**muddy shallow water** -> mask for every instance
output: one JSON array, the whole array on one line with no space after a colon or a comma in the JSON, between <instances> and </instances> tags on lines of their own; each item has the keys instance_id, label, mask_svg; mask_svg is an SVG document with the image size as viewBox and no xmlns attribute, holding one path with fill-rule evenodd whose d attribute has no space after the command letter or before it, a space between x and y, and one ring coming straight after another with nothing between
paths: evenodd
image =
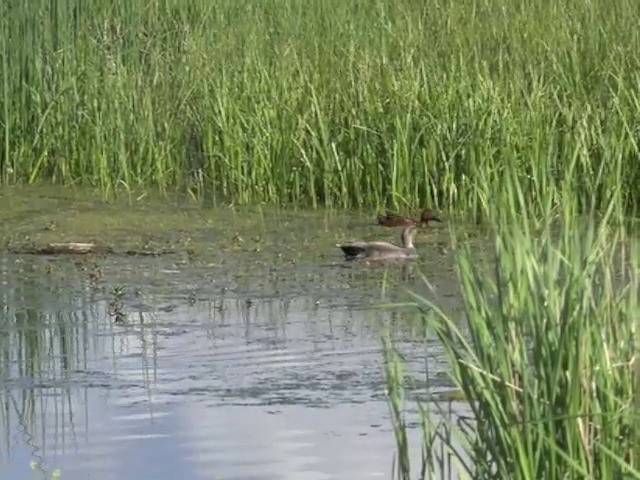
<instances>
[{"instance_id":1,"label":"muddy shallow water","mask_svg":"<svg viewBox=\"0 0 640 480\"><path fill-rule=\"evenodd\" d=\"M41 200L5 199L0 230L7 248L20 242L73 241L101 241L117 248L141 247L167 250L165 255L43 256L5 252L0 254L0 419L4 435L0 442L0 478L39 478L59 467L63 479L108 478L273 479L390 478L395 447L384 387L381 337L389 331L420 381L428 361L430 388L437 391L450 389L438 342L423 338L417 317L401 309L380 309L377 303L406 299L405 286L420 291L453 312L460 307L446 225L419 234L416 247L426 255L407 265L372 266L357 262L344 263L335 243L348 238L380 238L395 241L399 230L374 227L371 216L324 212L186 208L151 202L128 208L44 193ZM414 460L419 458L419 430L416 425L412 439ZM416 272L426 273L436 292L429 292ZM44 468L44 473L29 468L33 460Z\"/></svg>"}]
</instances>

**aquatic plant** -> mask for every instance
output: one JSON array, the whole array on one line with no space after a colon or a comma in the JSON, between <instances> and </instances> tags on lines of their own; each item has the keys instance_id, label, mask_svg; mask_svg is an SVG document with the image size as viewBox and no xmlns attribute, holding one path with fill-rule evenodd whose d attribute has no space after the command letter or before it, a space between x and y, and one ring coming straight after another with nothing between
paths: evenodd
<instances>
[{"instance_id":1,"label":"aquatic plant","mask_svg":"<svg viewBox=\"0 0 640 480\"><path fill-rule=\"evenodd\" d=\"M444 460L454 463L462 478L484 479L505 478L533 479L544 478L640 478L640 416L639 411L640 367L638 363L640 315L640 248L619 217L619 189L612 190L608 208L601 216L577 217L578 201L567 201L554 217L550 204L544 221L537 223L530 218L526 197L515 180L505 183L503 209L496 209L490 220L495 231L493 257L484 263L463 241L457 244L457 267L466 309L461 320L438 308L437 304L415 295L415 306L422 311L426 328L438 337L444 347L453 385L461 391L471 411L471 424L462 425L437 402L420 403L424 435L422 477L441 471ZM388 343L386 376L398 447L398 478L411 478L404 412L402 362ZM434 457L432 449L436 439L447 454Z\"/></svg>"},{"instance_id":2,"label":"aquatic plant","mask_svg":"<svg viewBox=\"0 0 640 480\"><path fill-rule=\"evenodd\" d=\"M108 306L108 315L113 319L115 324L122 324L126 322L127 315L124 303L125 287L121 285L116 285L113 289L111 293L111 297Z\"/></svg>"},{"instance_id":3,"label":"aquatic plant","mask_svg":"<svg viewBox=\"0 0 640 480\"><path fill-rule=\"evenodd\" d=\"M50 182L94 186L107 196L119 189L180 189L205 202L255 203L260 202L339 206L427 205L454 210L482 219L487 217L490 197L500 189L506 175L517 174L531 210L541 212L547 200L558 206L568 197L605 206L608 189L619 184L624 209L637 207L640 172L638 141L640 66L640 4L632 0L547 2L486 1L354 0L273 1L195 0L186 5L182 0L88 2L84 0L34 0L27 2L6 1L0 8L0 62L2 89L0 96L0 181L6 183Z\"/></svg>"}]
</instances>

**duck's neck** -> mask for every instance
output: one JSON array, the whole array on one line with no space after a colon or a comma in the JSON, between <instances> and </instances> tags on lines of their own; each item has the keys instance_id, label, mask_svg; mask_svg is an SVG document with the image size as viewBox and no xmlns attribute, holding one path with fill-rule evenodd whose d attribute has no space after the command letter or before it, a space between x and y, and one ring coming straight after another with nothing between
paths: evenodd
<instances>
[{"instance_id":1,"label":"duck's neck","mask_svg":"<svg viewBox=\"0 0 640 480\"><path fill-rule=\"evenodd\" d=\"M413 232L408 228L404 230L403 231L401 235L401 241L404 248L414 248L413 243Z\"/></svg>"}]
</instances>

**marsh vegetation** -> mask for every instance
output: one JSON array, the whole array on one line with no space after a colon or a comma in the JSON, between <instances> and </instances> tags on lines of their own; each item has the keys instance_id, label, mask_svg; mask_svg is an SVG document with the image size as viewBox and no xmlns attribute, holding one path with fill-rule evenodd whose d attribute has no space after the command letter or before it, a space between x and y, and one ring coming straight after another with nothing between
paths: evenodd
<instances>
[{"instance_id":1,"label":"marsh vegetation","mask_svg":"<svg viewBox=\"0 0 640 480\"><path fill-rule=\"evenodd\" d=\"M615 203L628 211L637 206L640 165L638 160L639 72L640 47L637 29L640 5L630 0L555 3L542 1L526 4L503 0L449 2L336 0L322 1L192 1L187 7L179 0L97 3L78 0L35 1L24 4L4 2L0 22L3 92L0 98L2 179L4 183L50 181L94 186L104 193L142 187L188 191L202 201L253 204L263 202L318 206L432 206L478 217L486 216L492 194L502 189L505 178L516 177L532 212L544 213L546 201L556 205L575 198L583 209L607 207L613 189L620 198Z\"/></svg>"},{"instance_id":2,"label":"marsh vegetation","mask_svg":"<svg viewBox=\"0 0 640 480\"><path fill-rule=\"evenodd\" d=\"M284 227L293 210L309 207L312 226L276 263L309 259L346 233L347 215L362 218L386 207L408 211L428 206L444 211L451 237L436 247L454 255L438 257L456 267L455 288L464 311L443 308L442 288L429 290L442 271L428 268L411 305L423 320L421 332L444 346L452 380L471 407L471 428L462 428L428 397L420 403L423 437L422 466L409 465L403 397L410 390L392 341L386 347L387 384L398 447L398 476L442 474L443 455L434 458L434 438L456 467L457 475L473 478L639 478L638 361L639 293L638 209L640 197L640 3L631 0L551 2L410 0L206 1L89 2L82 0L3 2L0 19L2 90L0 97L0 181L2 185L45 184L95 190L104 198L127 197L134 203L149 192L189 198L194 205L256 208L264 226L263 204L293 207L270 225ZM225 221L239 221L216 260L255 249L267 266L273 249L251 227L244 228L241 217L223 213ZM204 252L188 240L196 213L177 214L158 226L147 211L131 220L156 231L180 229L173 242L193 257ZM57 218L58 231L38 231L37 237L51 238L85 230L94 204L83 205L71 216ZM492 256L479 256L470 241L481 228ZM9 228L4 224L5 239L33 238L32 227ZM433 238L416 247L433 259ZM2 219L22 222L5 208Z\"/></svg>"}]
</instances>

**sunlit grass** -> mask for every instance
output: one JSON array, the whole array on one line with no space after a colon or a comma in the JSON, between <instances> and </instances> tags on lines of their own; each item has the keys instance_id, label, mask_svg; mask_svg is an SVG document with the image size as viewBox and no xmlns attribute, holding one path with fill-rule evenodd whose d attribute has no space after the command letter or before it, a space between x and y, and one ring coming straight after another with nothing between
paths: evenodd
<instances>
[{"instance_id":1,"label":"sunlit grass","mask_svg":"<svg viewBox=\"0 0 640 480\"><path fill-rule=\"evenodd\" d=\"M428 204L486 219L493 191L499 191L507 175L518 176L531 212L543 212L546 201L559 206L569 196L604 206L608 189L620 185L621 207L628 210L637 205L640 174L638 143L640 68L640 4L631 0L550 2L409 0L214 1L148 0L143 2L67 0L6 1L0 8L1 83L0 108L0 178L5 183L33 183L43 181L96 186L104 194L141 188L180 189L203 201L291 203L343 207Z\"/></svg>"},{"instance_id":2,"label":"sunlit grass","mask_svg":"<svg viewBox=\"0 0 640 480\"><path fill-rule=\"evenodd\" d=\"M457 245L457 266L466 310L461 320L439 310L436 304L416 296L417 307L423 311L426 325L444 345L453 384L462 391L472 411L472 428L463 428L452 418L445 426L449 436L441 437L462 478L484 479L505 478L640 478L640 413L637 393L640 387L638 359L640 316L640 252L636 237L630 235L617 215L619 203L618 189L612 189L609 207L599 215L581 219L575 215L577 201L567 203L534 226L527 217L527 204L517 180L505 183L504 211L497 211L490 219L494 230L494 259L487 265L480 265L470 249L461 242ZM387 345L387 380L392 410L400 459L407 459L406 428L403 419L401 362ZM423 428L432 434L436 429L435 416L422 409ZM416 478L417 466L412 470L406 465L397 472L400 478ZM432 475L444 457L435 462L426 456ZM423 451L429 453L429 442L424 441Z\"/></svg>"}]
</instances>

